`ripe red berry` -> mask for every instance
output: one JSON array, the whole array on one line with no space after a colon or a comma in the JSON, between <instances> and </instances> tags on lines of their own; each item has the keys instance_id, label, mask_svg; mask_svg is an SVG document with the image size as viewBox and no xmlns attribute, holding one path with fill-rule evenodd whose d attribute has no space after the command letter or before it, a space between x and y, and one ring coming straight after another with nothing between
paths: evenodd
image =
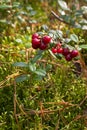
<instances>
[{"instance_id":1,"label":"ripe red berry","mask_svg":"<svg viewBox=\"0 0 87 130\"><path fill-rule=\"evenodd\" d=\"M39 47L36 45L32 44L32 47L33 49L37 49Z\"/></svg>"},{"instance_id":2,"label":"ripe red berry","mask_svg":"<svg viewBox=\"0 0 87 130\"><path fill-rule=\"evenodd\" d=\"M42 42L45 44L47 44L51 41L51 37L49 36L45 36L42 38Z\"/></svg>"},{"instance_id":3,"label":"ripe red berry","mask_svg":"<svg viewBox=\"0 0 87 130\"><path fill-rule=\"evenodd\" d=\"M68 48L63 48L63 50L62 54L65 56L67 56L70 52Z\"/></svg>"},{"instance_id":4,"label":"ripe red berry","mask_svg":"<svg viewBox=\"0 0 87 130\"><path fill-rule=\"evenodd\" d=\"M61 43L57 43L56 46L58 48L60 48L62 46Z\"/></svg>"},{"instance_id":5,"label":"ripe red berry","mask_svg":"<svg viewBox=\"0 0 87 130\"><path fill-rule=\"evenodd\" d=\"M45 50L48 46L46 44L42 43L41 44L39 47L41 50Z\"/></svg>"},{"instance_id":6,"label":"ripe red berry","mask_svg":"<svg viewBox=\"0 0 87 130\"><path fill-rule=\"evenodd\" d=\"M62 54L63 52L63 48L62 47L57 49L57 53L58 53Z\"/></svg>"},{"instance_id":7,"label":"ripe red berry","mask_svg":"<svg viewBox=\"0 0 87 130\"><path fill-rule=\"evenodd\" d=\"M71 61L72 59L71 54L69 54L65 56L65 58L67 61Z\"/></svg>"},{"instance_id":8,"label":"ripe red berry","mask_svg":"<svg viewBox=\"0 0 87 130\"><path fill-rule=\"evenodd\" d=\"M38 40L39 36L38 33L34 33L32 36L32 39L37 38Z\"/></svg>"},{"instance_id":9,"label":"ripe red berry","mask_svg":"<svg viewBox=\"0 0 87 130\"><path fill-rule=\"evenodd\" d=\"M57 53L57 49L53 47L51 50L53 54L54 52L54 54Z\"/></svg>"},{"instance_id":10,"label":"ripe red berry","mask_svg":"<svg viewBox=\"0 0 87 130\"><path fill-rule=\"evenodd\" d=\"M76 50L72 50L71 53L71 57L73 58L77 56L78 56L78 51Z\"/></svg>"},{"instance_id":11,"label":"ripe red berry","mask_svg":"<svg viewBox=\"0 0 87 130\"><path fill-rule=\"evenodd\" d=\"M40 39L35 38L33 39L32 40L32 46L34 49L37 48L39 47L41 43ZM34 47L35 47L36 48L34 48Z\"/></svg>"}]
</instances>

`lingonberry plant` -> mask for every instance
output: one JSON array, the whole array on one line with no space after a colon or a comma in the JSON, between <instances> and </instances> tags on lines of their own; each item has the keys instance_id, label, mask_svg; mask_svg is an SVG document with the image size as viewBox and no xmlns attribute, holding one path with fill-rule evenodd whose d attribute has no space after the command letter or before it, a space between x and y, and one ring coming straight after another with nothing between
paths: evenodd
<instances>
[{"instance_id":1,"label":"lingonberry plant","mask_svg":"<svg viewBox=\"0 0 87 130\"><path fill-rule=\"evenodd\" d=\"M61 42L57 42L57 43L54 41L56 40L51 37L47 35L43 36L41 36L37 33L34 33L32 36L32 45L33 49L38 49L39 48L41 50L51 49L52 53L55 55L62 54L66 60L66 61L70 61L74 58L78 56L78 51L75 49L72 50L67 47L64 47L63 43ZM53 45L52 49L51 47L51 42Z\"/></svg>"},{"instance_id":2,"label":"lingonberry plant","mask_svg":"<svg viewBox=\"0 0 87 130\"><path fill-rule=\"evenodd\" d=\"M29 71L26 72L26 74L21 74L20 76L16 77L16 82L18 82L18 83L28 79L31 77L33 77L34 80L40 80L44 77L46 76L50 63L48 65L48 62L45 68L44 66L41 58L43 58L48 57L48 58L50 62L49 52L53 58L55 58L59 60L61 59L65 59L68 63L69 62L75 59L76 60L79 54L78 50L78 46L77 49L75 45L75 47L70 44L73 42L78 43L79 41L77 35L73 34L70 35L69 42L71 39L71 43L67 43L66 42L67 39L63 38L63 35L60 34L62 34L61 32L63 31L57 30L58 31L52 30L51 32L51 30L47 33L45 33L37 32L33 34L32 33L31 40L31 44L32 48L36 51L34 51L35 53L32 58L28 59L30 60L26 62L15 62L13 65L16 67L20 67L25 68ZM38 64L39 60L41 60L40 64Z\"/></svg>"}]
</instances>

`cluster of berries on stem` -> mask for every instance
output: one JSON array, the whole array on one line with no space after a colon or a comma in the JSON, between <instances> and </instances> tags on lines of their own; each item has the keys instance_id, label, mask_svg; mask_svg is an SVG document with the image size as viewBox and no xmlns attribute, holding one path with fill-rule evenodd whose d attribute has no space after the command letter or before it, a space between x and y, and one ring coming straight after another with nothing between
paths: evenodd
<instances>
[{"instance_id":1,"label":"cluster of berries on stem","mask_svg":"<svg viewBox=\"0 0 87 130\"><path fill-rule=\"evenodd\" d=\"M51 45L48 43L51 43L52 38L50 36L46 35L45 35L41 37L38 33L34 33L32 36L32 48L34 49L38 49L39 47L40 50L44 50L48 48L48 45ZM53 47L51 49L52 53L55 54L62 54L66 60L66 61L70 61L74 58L78 56L78 51L74 49L75 50L71 50L67 47L63 47L61 43L60 42L58 43Z\"/></svg>"},{"instance_id":2,"label":"cluster of berries on stem","mask_svg":"<svg viewBox=\"0 0 87 130\"><path fill-rule=\"evenodd\" d=\"M59 43L54 47L52 49L53 54L61 54L65 57L66 61L70 61L74 58L78 56L78 51L74 49L75 50L71 50L67 47L62 47L62 44Z\"/></svg>"},{"instance_id":3,"label":"cluster of berries on stem","mask_svg":"<svg viewBox=\"0 0 87 130\"><path fill-rule=\"evenodd\" d=\"M38 33L34 33L32 36L32 48L34 49L38 49L39 47L40 50L44 50L48 48L48 44L50 43L51 39L51 37L47 35L46 35L42 37L40 37Z\"/></svg>"}]
</instances>

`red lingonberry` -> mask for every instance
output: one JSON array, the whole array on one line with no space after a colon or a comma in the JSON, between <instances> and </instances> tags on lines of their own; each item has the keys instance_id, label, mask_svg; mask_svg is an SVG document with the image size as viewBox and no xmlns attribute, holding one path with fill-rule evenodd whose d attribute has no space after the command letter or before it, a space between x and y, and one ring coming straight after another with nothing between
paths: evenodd
<instances>
[{"instance_id":1,"label":"red lingonberry","mask_svg":"<svg viewBox=\"0 0 87 130\"><path fill-rule=\"evenodd\" d=\"M32 40L32 46L34 49L39 47L41 43L40 39L35 38L33 39Z\"/></svg>"},{"instance_id":2,"label":"red lingonberry","mask_svg":"<svg viewBox=\"0 0 87 130\"><path fill-rule=\"evenodd\" d=\"M57 49L53 47L51 50L53 54L54 52L54 54L57 53Z\"/></svg>"},{"instance_id":3,"label":"red lingonberry","mask_svg":"<svg viewBox=\"0 0 87 130\"><path fill-rule=\"evenodd\" d=\"M37 49L39 47L36 45L32 44L32 47L33 49Z\"/></svg>"},{"instance_id":4,"label":"red lingonberry","mask_svg":"<svg viewBox=\"0 0 87 130\"><path fill-rule=\"evenodd\" d=\"M42 43L41 44L39 47L39 49L44 50L48 47L46 44Z\"/></svg>"},{"instance_id":5,"label":"red lingonberry","mask_svg":"<svg viewBox=\"0 0 87 130\"><path fill-rule=\"evenodd\" d=\"M42 42L45 44L47 44L51 41L51 37L49 36L45 36L42 38Z\"/></svg>"},{"instance_id":6,"label":"red lingonberry","mask_svg":"<svg viewBox=\"0 0 87 130\"><path fill-rule=\"evenodd\" d=\"M32 44L36 45L40 44L40 39L35 38L33 39L32 40Z\"/></svg>"},{"instance_id":7,"label":"red lingonberry","mask_svg":"<svg viewBox=\"0 0 87 130\"><path fill-rule=\"evenodd\" d=\"M69 54L65 56L65 58L67 61L71 61L72 59L70 52Z\"/></svg>"},{"instance_id":8,"label":"red lingonberry","mask_svg":"<svg viewBox=\"0 0 87 130\"><path fill-rule=\"evenodd\" d=\"M77 56L78 56L78 51L76 50L72 50L71 53L71 57L73 58Z\"/></svg>"},{"instance_id":9,"label":"red lingonberry","mask_svg":"<svg viewBox=\"0 0 87 130\"><path fill-rule=\"evenodd\" d=\"M37 38L38 40L39 36L38 33L34 33L32 36L32 39Z\"/></svg>"},{"instance_id":10,"label":"red lingonberry","mask_svg":"<svg viewBox=\"0 0 87 130\"><path fill-rule=\"evenodd\" d=\"M57 53L58 53L62 54L63 52L63 48L62 47L57 49Z\"/></svg>"},{"instance_id":11,"label":"red lingonberry","mask_svg":"<svg viewBox=\"0 0 87 130\"><path fill-rule=\"evenodd\" d=\"M62 46L60 42L56 44L56 47L59 48Z\"/></svg>"},{"instance_id":12,"label":"red lingonberry","mask_svg":"<svg viewBox=\"0 0 87 130\"><path fill-rule=\"evenodd\" d=\"M63 50L62 54L65 56L67 56L70 52L68 48L63 48Z\"/></svg>"}]
</instances>

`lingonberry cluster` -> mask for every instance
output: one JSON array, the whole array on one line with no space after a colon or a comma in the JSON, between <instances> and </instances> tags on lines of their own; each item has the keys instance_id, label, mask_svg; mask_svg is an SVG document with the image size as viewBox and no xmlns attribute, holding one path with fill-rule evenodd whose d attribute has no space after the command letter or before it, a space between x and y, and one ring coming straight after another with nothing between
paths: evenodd
<instances>
[{"instance_id":1,"label":"lingonberry cluster","mask_svg":"<svg viewBox=\"0 0 87 130\"><path fill-rule=\"evenodd\" d=\"M63 45L59 43L54 47L52 48L52 52L55 54L62 54L68 62L69 61L70 61L77 56L78 56L78 51L76 50L70 50L69 48L65 47L65 48L61 46Z\"/></svg>"},{"instance_id":2,"label":"lingonberry cluster","mask_svg":"<svg viewBox=\"0 0 87 130\"><path fill-rule=\"evenodd\" d=\"M45 50L48 46L49 42L50 44L51 38L51 37L47 35L43 36L44 37L39 36L39 34L38 33L34 33L32 36L32 46L34 49L38 49L39 48L41 50Z\"/></svg>"},{"instance_id":3,"label":"lingonberry cluster","mask_svg":"<svg viewBox=\"0 0 87 130\"><path fill-rule=\"evenodd\" d=\"M61 43L60 42L58 43L53 47L52 46L51 52L52 50L53 54L62 54L68 62L69 61L70 61L77 56L78 56L78 51L74 49L75 50L71 50L67 47L63 47ZM32 36L32 48L37 49L39 48L40 50L44 50L48 48L48 46L51 41L51 37L47 35L45 35L41 37L38 33L34 33Z\"/></svg>"}]
</instances>

